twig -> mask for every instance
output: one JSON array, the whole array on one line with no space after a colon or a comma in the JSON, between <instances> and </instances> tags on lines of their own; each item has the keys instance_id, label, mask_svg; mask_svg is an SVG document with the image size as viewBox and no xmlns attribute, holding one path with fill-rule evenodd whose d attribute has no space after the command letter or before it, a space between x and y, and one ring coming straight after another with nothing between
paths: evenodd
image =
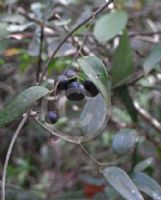
<instances>
[{"instance_id":1,"label":"twig","mask_svg":"<svg viewBox=\"0 0 161 200\"><path fill-rule=\"evenodd\" d=\"M13 136L8 149L4 165L2 175L2 186L1 199L4 200L5 200L5 189L6 177L7 169L10 157L12 152L13 146L22 128L27 120L28 116L28 114L25 114L25 115L18 127Z\"/></svg>"},{"instance_id":2,"label":"twig","mask_svg":"<svg viewBox=\"0 0 161 200\"><path fill-rule=\"evenodd\" d=\"M140 70L138 71L130 76L130 77L127 78L125 82L124 79L122 82L118 84L113 86L112 89L113 90L114 90L122 86L129 86L133 85L138 81L144 77L144 73L143 70Z\"/></svg>"},{"instance_id":3,"label":"twig","mask_svg":"<svg viewBox=\"0 0 161 200\"><path fill-rule=\"evenodd\" d=\"M64 134L59 132L59 133L56 132L52 130L38 119L37 116L35 116L31 114L31 115L38 124L39 124L46 130L53 135L59 138L72 143L79 144L81 143L81 140L78 139L78 141L74 140L68 136L64 135Z\"/></svg>"},{"instance_id":4,"label":"twig","mask_svg":"<svg viewBox=\"0 0 161 200\"><path fill-rule=\"evenodd\" d=\"M146 139L150 142L156 147L161 148L161 142L157 140L152 137L144 130L144 134ZM143 129L143 128L142 127L142 129Z\"/></svg>"},{"instance_id":5,"label":"twig","mask_svg":"<svg viewBox=\"0 0 161 200\"><path fill-rule=\"evenodd\" d=\"M81 42L80 42L79 38L72 35L71 36L72 42L77 45L77 50L70 64L69 65L70 67L72 63L77 59L80 54L81 58L83 55L83 54L88 55L90 54L90 49L89 51L88 47L85 46L85 42L87 38L89 32L91 28L93 20L94 20L94 16L90 21L90 23L86 32L83 36L83 38ZM68 27L64 26L64 30L68 33L69 31ZM68 66L67 67L68 69Z\"/></svg>"},{"instance_id":6,"label":"twig","mask_svg":"<svg viewBox=\"0 0 161 200\"><path fill-rule=\"evenodd\" d=\"M80 149L95 163L98 167L105 166L112 166L117 164L119 164L117 163L122 161L122 159L121 157L119 161L119 157L115 162L102 162L98 161L95 157L90 154L82 144L79 144Z\"/></svg>"},{"instance_id":7,"label":"twig","mask_svg":"<svg viewBox=\"0 0 161 200\"><path fill-rule=\"evenodd\" d=\"M36 75L36 80L37 84L39 81L39 77L41 72L42 58L43 47L44 33L44 28L45 27L41 26L40 39L40 45L39 54L37 66Z\"/></svg>"},{"instance_id":8,"label":"twig","mask_svg":"<svg viewBox=\"0 0 161 200\"><path fill-rule=\"evenodd\" d=\"M98 167L100 164L100 162L95 159L96 158L92 156L85 148L81 143L79 146L82 151L96 164Z\"/></svg>"},{"instance_id":9,"label":"twig","mask_svg":"<svg viewBox=\"0 0 161 200\"><path fill-rule=\"evenodd\" d=\"M70 32L66 35L64 39L60 43L51 56L48 60L45 66L44 71L42 74L41 79L40 77L40 82L42 82L43 78L45 75L48 69L48 67L50 63L57 53L62 46L69 37L82 26L92 19L94 18L109 6L113 1L114 0L110 0L107 2L102 6L98 9L91 15L86 19L78 25Z\"/></svg>"},{"instance_id":10,"label":"twig","mask_svg":"<svg viewBox=\"0 0 161 200\"><path fill-rule=\"evenodd\" d=\"M138 102L134 101L134 105L139 115L146 121L154 127L157 131L161 132L161 124L158 120L153 117L145 110L140 106Z\"/></svg>"},{"instance_id":11,"label":"twig","mask_svg":"<svg viewBox=\"0 0 161 200\"><path fill-rule=\"evenodd\" d=\"M44 27L44 25L43 21L37 20L35 17L31 16L28 14L27 13L23 8L20 7L16 8L15 6L13 7L16 11L17 12L21 15L23 16L30 21L34 22L39 25L39 26Z\"/></svg>"},{"instance_id":12,"label":"twig","mask_svg":"<svg viewBox=\"0 0 161 200\"><path fill-rule=\"evenodd\" d=\"M139 35L144 36L152 36L157 34L161 34L161 31L154 31L150 32L135 32L129 33L129 34L130 37L141 36Z\"/></svg>"}]
</instances>

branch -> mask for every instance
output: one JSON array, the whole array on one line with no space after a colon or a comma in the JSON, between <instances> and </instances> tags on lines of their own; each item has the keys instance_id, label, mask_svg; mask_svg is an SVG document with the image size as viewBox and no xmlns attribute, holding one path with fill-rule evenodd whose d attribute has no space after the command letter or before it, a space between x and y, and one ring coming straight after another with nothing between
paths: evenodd
<instances>
[{"instance_id":1,"label":"branch","mask_svg":"<svg viewBox=\"0 0 161 200\"><path fill-rule=\"evenodd\" d=\"M4 165L2 175L2 186L1 199L4 200L5 200L5 189L6 177L7 169L10 157L12 152L13 146L22 128L27 120L28 116L28 114L25 114L25 115L18 127L13 136L8 149Z\"/></svg>"},{"instance_id":2,"label":"branch","mask_svg":"<svg viewBox=\"0 0 161 200\"><path fill-rule=\"evenodd\" d=\"M153 117L145 110L140 106L138 102L134 101L134 105L139 115L146 121L154 127L157 131L161 132L161 125L159 121Z\"/></svg>"},{"instance_id":3,"label":"branch","mask_svg":"<svg viewBox=\"0 0 161 200\"><path fill-rule=\"evenodd\" d=\"M44 27L44 25L43 21L38 20L34 17L29 15L23 8L19 7L18 8L14 6L13 8L14 8L16 12L17 12L21 15L23 16L30 21L34 22L40 26L40 27Z\"/></svg>"},{"instance_id":4,"label":"branch","mask_svg":"<svg viewBox=\"0 0 161 200\"><path fill-rule=\"evenodd\" d=\"M73 137L67 136L65 134L61 133L62 132L56 133L56 132L52 130L38 119L37 116L36 116L31 113L30 112L30 116L32 116L37 123L51 134L54 136L55 136L66 141L76 144L80 144L81 142L82 141L78 139L78 141L75 140L71 138Z\"/></svg>"},{"instance_id":5,"label":"branch","mask_svg":"<svg viewBox=\"0 0 161 200\"><path fill-rule=\"evenodd\" d=\"M82 26L92 19L93 19L98 15L110 5L113 1L114 0L109 0L109 1L104 4L104 5L99 8L91 15L86 19L78 25L70 32L69 32L58 46L53 53L47 62L45 66L44 73L43 71L42 75L40 79L40 82L42 82L43 78L45 75L48 69L48 67L53 58L54 58L59 50L68 38L71 37L72 34L76 31Z\"/></svg>"},{"instance_id":6,"label":"branch","mask_svg":"<svg viewBox=\"0 0 161 200\"><path fill-rule=\"evenodd\" d=\"M42 68L42 56L43 48L44 34L44 28L45 27L41 26L40 38L40 42L39 53L37 66L36 75L36 82L39 82L39 78Z\"/></svg>"},{"instance_id":7,"label":"branch","mask_svg":"<svg viewBox=\"0 0 161 200\"><path fill-rule=\"evenodd\" d=\"M144 36L153 36L157 34L160 35L161 33L160 29L159 31L145 32L137 32L129 33L129 34L130 37L141 36L139 35Z\"/></svg>"}]
</instances>

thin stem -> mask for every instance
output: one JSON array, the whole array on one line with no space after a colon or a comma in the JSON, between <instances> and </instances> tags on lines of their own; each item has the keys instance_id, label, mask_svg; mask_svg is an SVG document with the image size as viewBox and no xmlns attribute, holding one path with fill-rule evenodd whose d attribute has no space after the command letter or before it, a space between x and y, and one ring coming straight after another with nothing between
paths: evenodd
<instances>
[{"instance_id":1,"label":"thin stem","mask_svg":"<svg viewBox=\"0 0 161 200\"><path fill-rule=\"evenodd\" d=\"M129 34L130 37L141 36L139 35L144 36L152 36L157 34L160 35L161 33L160 29L159 31L145 32L137 32L129 33Z\"/></svg>"},{"instance_id":2,"label":"thin stem","mask_svg":"<svg viewBox=\"0 0 161 200\"><path fill-rule=\"evenodd\" d=\"M79 45L78 43L78 48L75 54L75 55L70 63L67 67L67 68L71 66L74 61L75 61L80 54L81 58L83 55L82 54L82 50L84 50L83 47L87 38L88 34L89 31L92 25L92 23L95 18L93 18L96 16L93 16L93 17L90 21L90 23L86 32L84 35L82 43ZM69 30L69 29L65 27L64 26L65 32L66 30L68 34ZM72 41L75 42L75 37L71 36Z\"/></svg>"},{"instance_id":3,"label":"thin stem","mask_svg":"<svg viewBox=\"0 0 161 200\"><path fill-rule=\"evenodd\" d=\"M38 84L40 75L42 68L42 57L43 47L44 33L44 28L45 27L41 26L40 39L40 44L39 53L37 65L36 76L36 81Z\"/></svg>"},{"instance_id":4,"label":"thin stem","mask_svg":"<svg viewBox=\"0 0 161 200\"><path fill-rule=\"evenodd\" d=\"M81 144L78 144L81 150L93 161L96 165L100 167L101 166L109 166L114 165L120 160L117 160L117 162L101 162L99 161L87 151L85 147L80 143Z\"/></svg>"},{"instance_id":5,"label":"thin stem","mask_svg":"<svg viewBox=\"0 0 161 200\"><path fill-rule=\"evenodd\" d=\"M161 132L161 123L155 118L150 115L152 114L150 114L145 110L141 107L137 101L134 101L134 105L139 115L146 121L154 127L157 131Z\"/></svg>"},{"instance_id":6,"label":"thin stem","mask_svg":"<svg viewBox=\"0 0 161 200\"><path fill-rule=\"evenodd\" d=\"M104 4L104 5L99 8L91 15L86 19L75 27L72 31L68 33L62 41L55 50L47 62L45 66L44 71L40 79L40 83L43 79L43 78L45 75L48 69L48 67L50 63L56 55L59 50L69 37L71 37L72 34L85 24L89 21L94 18L109 6L113 1L114 0L109 0L109 1Z\"/></svg>"},{"instance_id":7,"label":"thin stem","mask_svg":"<svg viewBox=\"0 0 161 200\"><path fill-rule=\"evenodd\" d=\"M16 8L15 6L13 7L16 11L17 12L21 15L23 16L30 21L34 22L40 26L43 27L44 25L43 21L40 21L36 19L36 18L29 15L23 8L20 7Z\"/></svg>"},{"instance_id":8,"label":"thin stem","mask_svg":"<svg viewBox=\"0 0 161 200\"><path fill-rule=\"evenodd\" d=\"M4 200L5 200L5 191L6 177L7 169L10 157L12 152L13 146L22 128L27 120L28 116L28 114L25 114L25 115L18 127L13 136L8 149L6 156L4 165L2 175L2 186L1 199Z\"/></svg>"},{"instance_id":9,"label":"thin stem","mask_svg":"<svg viewBox=\"0 0 161 200\"><path fill-rule=\"evenodd\" d=\"M82 144L79 144L80 149L94 162L98 167L100 163L98 163L100 162L96 160L95 157L92 156L85 148Z\"/></svg>"},{"instance_id":10,"label":"thin stem","mask_svg":"<svg viewBox=\"0 0 161 200\"><path fill-rule=\"evenodd\" d=\"M37 116L35 116L31 114L31 115L38 124L39 124L46 130L53 135L59 138L72 143L79 144L80 144L81 140L78 139L78 141L74 140L68 136L67 136L60 132L58 133L52 130L38 119Z\"/></svg>"},{"instance_id":11,"label":"thin stem","mask_svg":"<svg viewBox=\"0 0 161 200\"><path fill-rule=\"evenodd\" d=\"M91 18L90 23L86 32L83 38L82 44L80 46L74 58L74 60L77 59L77 58L79 54L82 55L82 49L84 45L87 38L88 32L90 31L92 24L92 23L95 18L95 14L92 19Z\"/></svg>"}]
</instances>

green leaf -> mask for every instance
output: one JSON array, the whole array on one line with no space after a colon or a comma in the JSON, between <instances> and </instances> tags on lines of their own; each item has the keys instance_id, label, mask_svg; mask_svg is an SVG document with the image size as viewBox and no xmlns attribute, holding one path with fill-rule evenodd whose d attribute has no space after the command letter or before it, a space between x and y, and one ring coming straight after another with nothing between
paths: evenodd
<instances>
[{"instance_id":1,"label":"green leaf","mask_svg":"<svg viewBox=\"0 0 161 200\"><path fill-rule=\"evenodd\" d=\"M114 137L112 143L112 148L115 153L120 156L126 155L126 154L130 152L130 151L138 141L138 135L136 131L132 129L121 129Z\"/></svg>"},{"instance_id":2,"label":"green leaf","mask_svg":"<svg viewBox=\"0 0 161 200\"><path fill-rule=\"evenodd\" d=\"M34 86L25 90L21 93L7 106L0 112L0 127L4 126L11 122L21 115L26 112L29 107L36 101L47 94L49 92L48 89L45 88L41 86Z\"/></svg>"},{"instance_id":3,"label":"green leaf","mask_svg":"<svg viewBox=\"0 0 161 200\"><path fill-rule=\"evenodd\" d=\"M96 38L99 42L105 42L111 39L116 36L116 35L120 33L120 31L124 29L127 23L128 17L126 12L124 11L115 11L108 14L104 15L98 19L95 25L94 30L94 34Z\"/></svg>"},{"instance_id":4,"label":"green leaf","mask_svg":"<svg viewBox=\"0 0 161 200\"><path fill-rule=\"evenodd\" d=\"M134 172L132 176L132 178L139 190L143 191L145 193L151 197L152 197L153 200L161 200L161 186L153 179L149 176L142 172Z\"/></svg>"},{"instance_id":5,"label":"green leaf","mask_svg":"<svg viewBox=\"0 0 161 200\"><path fill-rule=\"evenodd\" d=\"M85 74L90 80L94 82L94 83L97 87L103 96L106 102L109 103L110 100L109 95L109 90L108 75L105 67L101 60L95 56L86 56L82 58L80 58L79 57L78 62L81 68Z\"/></svg>"},{"instance_id":6,"label":"green leaf","mask_svg":"<svg viewBox=\"0 0 161 200\"><path fill-rule=\"evenodd\" d=\"M133 101L131 95L130 95L127 87L120 87L116 90L121 99L127 110L132 120L132 121L136 123L138 119L138 113L133 103Z\"/></svg>"},{"instance_id":7,"label":"green leaf","mask_svg":"<svg viewBox=\"0 0 161 200\"><path fill-rule=\"evenodd\" d=\"M144 199L133 182L130 178L126 173L126 172L121 169L117 167L107 167L103 171L102 170L103 174L110 185L127 200L144 200Z\"/></svg>"},{"instance_id":8,"label":"green leaf","mask_svg":"<svg viewBox=\"0 0 161 200\"><path fill-rule=\"evenodd\" d=\"M143 171L148 167L152 165L153 159L152 157L146 159L142 161L141 161L135 165L134 170L134 172L139 172Z\"/></svg>"},{"instance_id":9,"label":"green leaf","mask_svg":"<svg viewBox=\"0 0 161 200\"><path fill-rule=\"evenodd\" d=\"M107 122L107 116L109 111L110 113L110 107L108 110L108 108L105 101L103 97L100 94L93 98L90 98L83 109L82 114L81 112L80 120L81 128L84 134L85 138L93 138L100 133L104 129Z\"/></svg>"},{"instance_id":10,"label":"green leaf","mask_svg":"<svg viewBox=\"0 0 161 200\"><path fill-rule=\"evenodd\" d=\"M117 48L113 57L112 64L112 69L111 74L112 72L112 78L114 85L122 83L124 83L126 80L133 72L134 67L133 66L133 58L132 47L131 49L129 38L127 33L126 30L122 36L121 36L118 48Z\"/></svg>"},{"instance_id":11,"label":"green leaf","mask_svg":"<svg viewBox=\"0 0 161 200\"><path fill-rule=\"evenodd\" d=\"M150 54L145 60L143 66L145 73L148 74L161 60L161 43L157 44L156 44L153 49L152 49Z\"/></svg>"}]
</instances>

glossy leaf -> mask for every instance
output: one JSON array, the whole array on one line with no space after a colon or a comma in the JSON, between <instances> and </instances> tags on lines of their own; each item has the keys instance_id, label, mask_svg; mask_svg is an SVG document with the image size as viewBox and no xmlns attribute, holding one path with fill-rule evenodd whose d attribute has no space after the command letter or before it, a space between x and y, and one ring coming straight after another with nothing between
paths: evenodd
<instances>
[{"instance_id":1,"label":"glossy leaf","mask_svg":"<svg viewBox=\"0 0 161 200\"><path fill-rule=\"evenodd\" d=\"M80 121L81 127L84 133L88 138L92 138L94 137L101 132L104 128L106 124L107 120L107 112L109 111L106 105L106 103L103 97L100 94L93 98L90 98L86 104L82 112L80 117Z\"/></svg>"},{"instance_id":2,"label":"glossy leaf","mask_svg":"<svg viewBox=\"0 0 161 200\"><path fill-rule=\"evenodd\" d=\"M138 113L133 103L132 97L131 96L127 87L119 87L117 90L117 92L121 99L123 104L124 104L133 122L137 122L138 118Z\"/></svg>"},{"instance_id":3,"label":"glossy leaf","mask_svg":"<svg viewBox=\"0 0 161 200\"><path fill-rule=\"evenodd\" d=\"M123 156L121 155L126 155L134 146L138 140L138 135L136 131L132 129L121 129L114 137L112 143L112 148L114 152L118 155Z\"/></svg>"},{"instance_id":4,"label":"glossy leaf","mask_svg":"<svg viewBox=\"0 0 161 200\"><path fill-rule=\"evenodd\" d=\"M94 82L94 83L97 87L103 96L107 103L109 103L109 90L108 79L108 75L105 67L101 60L95 56L88 56L78 59L78 62L81 68L85 74L90 80Z\"/></svg>"},{"instance_id":5,"label":"glossy leaf","mask_svg":"<svg viewBox=\"0 0 161 200\"><path fill-rule=\"evenodd\" d=\"M117 85L125 82L128 77L133 73L134 65L133 67L133 62L132 47L131 49L129 38L127 33L126 30L122 36L121 36L120 40L119 45L116 50L113 57L112 62L112 72L111 70L112 76L112 80L115 86L116 85Z\"/></svg>"},{"instance_id":6,"label":"glossy leaf","mask_svg":"<svg viewBox=\"0 0 161 200\"><path fill-rule=\"evenodd\" d=\"M154 200L161 200L161 186L153 179L149 176L142 172L134 172L132 176L132 178L138 188L138 189L142 191L148 195Z\"/></svg>"},{"instance_id":7,"label":"glossy leaf","mask_svg":"<svg viewBox=\"0 0 161 200\"><path fill-rule=\"evenodd\" d=\"M155 46L151 51L150 55L145 59L143 67L146 74L148 74L161 60L161 43L160 43L156 45Z\"/></svg>"},{"instance_id":8,"label":"glossy leaf","mask_svg":"<svg viewBox=\"0 0 161 200\"><path fill-rule=\"evenodd\" d=\"M148 158L140 162L135 165L134 170L136 172L144 171L147 167L151 166L152 162L153 162L153 158L151 157L149 158Z\"/></svg>"},{"instance_id":9,"label":"glossy leaf","mask_svg":"<svg viewBox=\"0 0 161 200\"><path fill-rule=\"evenodd\" d=\"M126 12L124 11L116 11L109 13L105 15L104 15L98 19L94 28L94 34L96 38L99 42L105 42L111 39L116 36L116 35L120 33L120 31L124 29L127 23L128 17Z\"/></svg>"},{"instance_id":10,"label":"glossy leaf","mask_svg":"<svg viewBox=\"0 0 161 200\"><path fill-rule=\"evenodd\" d=\"M126 172L121 169L117 167L106 167L102 172L104 176L110 185L123 197L127 200L144 200L144 199L133 182L127 174Z\"/></svg>"},{"instance_id":11,"label":"glossy leaf","mask_svg":"<svg viewBox=\"0 0 161 200\"><path fill-rule=\"evenodd\" d=\"M49 92L48 89L45 88L41 86L34 86L25 90L21 93L7 106L0 112L0 127L4 126L11 122L21 115L26 112L29 107L36 101L47 94Z\"/></svg>"}]
</instances>

